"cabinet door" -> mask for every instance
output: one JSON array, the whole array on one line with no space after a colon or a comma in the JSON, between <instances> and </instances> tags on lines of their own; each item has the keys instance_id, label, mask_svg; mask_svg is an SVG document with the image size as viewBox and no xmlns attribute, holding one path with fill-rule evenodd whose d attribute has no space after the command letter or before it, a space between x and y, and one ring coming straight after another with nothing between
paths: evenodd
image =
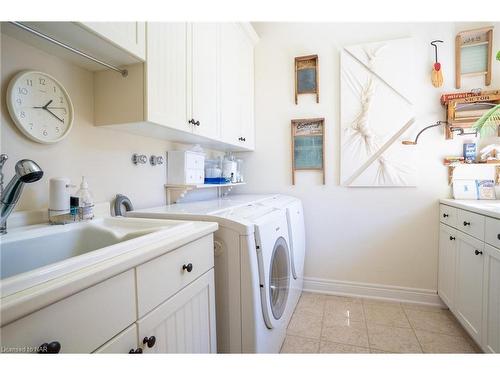
<instances>
[{"instance_id":1,"label":"cabinet door","mask_svg":"<svg viewBox=\"0 0 500 375\"><path fill-rule=\"evenodd\" d=\"M242 104L242 58L240 51L243 40L241 31L239 25L235 23L225 23L220 25L220 110L220 117L221 137L223 141L232 144L239 145L241 136Z\"/></svg>"},{"instance_id":2,"label":"cabinet door","mask_svg":"<svg viewBox=\"0 0 500 375\"><path fill-rule=\"evenodd\" d=\"M82 25L86 28L96 33L120 47L143 60L145 60L146 51L145 47L146 43L145 28L145 22L83 22Z\"/></svg>"},{"instance_id":3,"label":"cabinet door","mask_svg":"<svg viewBox=\"0 0 500 375\"><path fill-rule=\"evenodd\" d=\"M191 107L192 118L199 123L194 128L194 132L201 135L212 138L218 138L218 106L217 94L218 90L217 86L218 82L217 65L218 33L218 25L215 23L196 23L191 25Z\"/></svg>"},{"instance_id":4,"label":"cabinet door","mask_svg":"<svg viewBox=\"0 0 500 375\"><path fill-rule=\"evenodd\" d=\"M487 245L485 247L485 274L484 283L485 287L484 294L483 317L483 349L487 352L496 353L500 353L500 249Z\"/></svg>"},{"instance_id":5,"label":"cabinet door","mask_svg":"<svg viewBox=\"0 0 500 375\"><path fill-rule=\"evenodd\" d=\"M221 137L223 141L250 149L254 149L254 103L253 99L254 91L253 45L243 31L240 25L235 23L221 24L220 47L220 117Z\"/></svg>"},{"instance_id":6,"label":"cabinet door","mask_svg":"<svg viewBox=\"0 0 500 375\"><path fill-rule=\"evenodd\" d=\"M440 224L439 249L438 283L438 294L445 304L452 310L454 309L455 297L455 270L456 264L457 242L456 232L457 231L446 225Z\"/></svg>"},{"instance_id":7,"label":"cabinet door","mask_svg":"<svg viewBox=\"0 0 500 375\"><path fill-rule=\"evenodd\" d=\"M483 286L484 262L484 243L466 234L458 233L459 238L457 255L456 282L456 295L455 312L457 317L462 323L466 329L477 342L481 342L482 322Z\"/></svg>"},{"instance_id":8,"label":"cabinet door","mask_svg":"<svg viewBox=\"0 0 500 375\"><path fill-rule=\"evenodd\" d=\"M214 271L212 269L203 275L138 321L139 333L139 341L142 343L154 336L154 344L150 349L145 343L143 347L144 353L216 353L215 306L214 279Z\"/></svg>"},{"instance_id":9,"label":"cabinet door","mask_svg":"<svg viewBox=\"0 0 500 375\"><path fill-rule=\"evenodd\" d=\"M187 23L179 23L148 22L147 27L147 61L146 65L147 105L147 120L185 131L192 131L192 126L188 123L187 114L187 91L186 87L187 81Z\"/></svg>"},{"instance_id":10,"label":"cabinet door","mask_svg":"<svg viewBox=\"0 0 500 375\"><path fill-rule=\"evenodd\" d=\"M251 42L246 35L242 44L241 45L240 51L242 58L241 64L242 66L242 89L241 131L242 137L244 141L242 145L248 149L253 150L255 146L254 106L254 47L252 42Z\"/></svg>"},{"instance_id":11,"label":"cabinet door","mask_svg":"<svg viewBox=\"0 0 500 375\"><path fill-rule=\"evenodd\" d=\"M131 350L135 350L138 348L137 325L134 323L128 328L110 340L94 352L98 354L128 354Z\"/></svg>"}]
</instances>

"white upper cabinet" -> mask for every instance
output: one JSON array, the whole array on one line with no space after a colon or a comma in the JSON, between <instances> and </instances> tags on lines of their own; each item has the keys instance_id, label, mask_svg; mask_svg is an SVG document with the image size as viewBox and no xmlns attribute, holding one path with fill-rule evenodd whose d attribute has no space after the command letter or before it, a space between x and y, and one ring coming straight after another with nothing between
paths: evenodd
<instances>
[{"instance_id":1,"label":"white upper cabinet","mask_svg":"<svg viewBox=\"0 0 500 375\"><path fill-rule=\"evenodd\" d=\"M128 66L129 77L124 78L112 71L100 71L95 73L94 90L95 125L106 126L150 137L167 139L174 142L197 143L213 149L243 151L254 149L254 81L253 54L257 36L249 24L191 23L146 23L146 63Z\"/></svg>"},{"instance_id":2,"label":"white upper cabinet","mask_svg":"<svg viewBox=\"0 0 500 375\"><path fill-rule=\"evenodd\" d=\"M147 48L146 91L147 120L159 124L186 131L190 131L191 127L188 121L187 94L188 63L187 59L188 27L187 23L169 23L153 22L147 24Z\"/></svg>"},{"instance_id":3,"label":"white upper cabinet","mask_svg":"<svg viewBox=\"0 0 500 375\"><path fill-rule=\"evenodd\" d=\"M194 120L193 129L195 133L211 138L217 139L219 137L217 88L218 84L217 64L218 60L218 24L214 23L194 23L190 25L191 31L191 51L190 55L191 59L190 63L191 69L191 118Z\"/></svg>"},{"instance_id":4,"label":"white upper cabinet","mask_svg":"<svg viewBox=\"0 0 500 375\"><path fill-rule=\"evenodd\" d=\"M253 119L254 93L253 43L240 24L232 23L221 24L220 41L220 109L221 137L225 142L241 146L251 150L254 149L254 123Z\"/></svg>"},{"instance_id":5,"label":"white upper cabinet","mask_svg":"<svg viewBox=\"0 0 500 375\"><path fill-rule=\"evenodd\" d=\"M81 22L83 26L96 33L103 38L118 46L143 60L145 59L146 51L145 26L145 22Z\"/></svg>"}]
</instances>

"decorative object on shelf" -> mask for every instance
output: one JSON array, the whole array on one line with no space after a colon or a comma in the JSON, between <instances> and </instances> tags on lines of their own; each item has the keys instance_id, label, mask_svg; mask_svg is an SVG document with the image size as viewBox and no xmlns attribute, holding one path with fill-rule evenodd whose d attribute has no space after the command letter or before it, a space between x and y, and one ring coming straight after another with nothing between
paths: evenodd
<instances>
[{"instance_id":1,"label":"decorative object on shelf","mask_svg":"<svg viewBox=\"0 0 500 375\"><path fill-rule=\"evenodd\" d=\"M471 164L471 163L475 162L476 158L476 144L474 143L464 143L463 146L463 155L465 163Z\"/></svg>"},{"instance_id":2,"label":"decorative object on shelf","mask_svg":"<svg viewBox=\"0 0 500 375\"><path fill-rule=\"evenodd\" d=\"M493 180L476 180L477 187L478 193L478 199L483 200L495 200L496 198L495 185L495 181Z\"/></svg>"},{"instance_id":3,"label":"decorative object on shelf","mask_svg":"<svg viewBox=\"0 0 500 375\"><path fill-rule=\"evenodd\" d=\"M431 79L432 83L434 87L441 87L443 84L443 77L441 63L438 62L438 48L436 44L437 43L443 43L443 41L441 40L435 40L430 43L434 48L435 52L435 61L432 68Z\"/></svg>"},{"instance_id":4,"label":"decorative object on shelf","mask_svg":"<svg viewBox=\"0 0 500 375\"><path fill-rule=\"evenodd\" d=\"M463 156L448 156L443 159L443 164L446 166L459 164L463 164L465 163L464 158Z\"/></svg>"},{"instance_id":5,"label":"decorative object on shelf","mask_svg":"<svg viewBox=\"0 0 500 375\"><path fill-rule=\"evenodd\" d=\"M455 65L456 83L455 85L458 90L461 86L461 80L462 76L485 76L485 85L488 86L491 84L492 74L492 69L491 65L492 61L493 31L493 26L490 27L482 28L464 31L458 33L455 40Z\"/></svg>"},{"instance_id":6,"label":"decorative object on shelf","mask_svg":"<svg viewBox=\"0 0 500 375\"><path fill-rule=\"evenodd\" d=\"M481 116L475 123L472 127L477 131L478 131L481 137L500 136L500 104L497 104L492 108Z\"/></svg>"},{"instance_id":7,"label":"decorative object on shelf","mask_svg":"<svg viewBox=\"0 0 500 375\"><path fill-rule=\"evenodd\" d=\"M496 55L496 60L499 61L500 61L500 50L499 50Z\"/></svg>"},{"instance_id":8,"label":"decorative object on shelf","mask_svg":"<svg viewBox=\"0 0 500 375\"><path fill-rule=\"evenodd\" d=\"M414 159L414 151L401 145L400 137L406 133L414 123L413 100L415 77L413 66L415 46L413 38L405 38L380 42L344 47L341 52L341 181L343 186L416 186L416 173Z\"/></svg>"},{"instance_id":9,"label":"decorative object on shelf","mask_svg":"<svg viewBox=\"0 0 500 375\"><path fill-rule=\"evenodd\" d=\"M50 75L39 71L27 70L20 72L13 77L8 86L6 98L8 111L13 121L20 131L28 138L33 141L44 144L50 144L58 142L65 138L72 129L74 117L73 105L69 95L61 83Z\"/></svg>"},{"instance_id":10,"label":"decorative object on shelf","mask_svg":"<svg viewBox=\"0 0 500 375\"><path fill-rule=\"evenodd\" d=\"M475 200L479 199L477 185L476 180L470 179L454 179L453 182L453 195L454 199Z\"/></svg>"},{"instance_id":11,"label":"decorative object on shelf","mask_svg":"<svg viewBox=\"0 0 500 375\"><path fill-rule=\"evenodd\" d=\"M456 128L468 129L472 128L477 121L490 110L498 104L500 104L500 90L482 92L477 90L472 92L450 94L446 94L441 97L441 103L446 107L447 119L447 123L445 135L447 139L453 139L453 135L452 128Z\"/></svg>"},{"instance_id":12,"label":"decorative object on shelf","mask_svg":"<svg viewBox=\"0 0 500 375\"><path fill-rule=\"evenodd\" d=\"M298 104L298 95L303 94L316 94L316 102L319 103L319 64L318 55L308 55L308 56L295 57L295 104Z\"/></svg>"},{"instance_id":13,"label":"decorative object on shelf","mask_svg":"<svg viewBox=\"0 0 500 375\"><path fill-rule=\"evenodd\" d=\"M163 165L164 161L164 157L163 156L159 156L151 155L149 159L150 163L151 166L162 165Z\"/></svg>"},{"instance_id":14,"label":"decorative object on shelf","mask_svg":"<svg viewBox=\"0 0 500 375\"><path fill-rule=\"evenodd\" d=\"M487 146L480 150L480 162L485 163L500 163L500 145L494 144L492 144Z\"/></svg>"},{"instance_id":15,"label":"decorative object on shelf","mask_svg":"<svg viewBox=\"0 0 500 375\"><path fill-rule=\"evenodd\" d=\"M292 163L292 185L295 185L295 172L298 170L316 170L322 172L323 180L323 184L325 184L325 167L324 159L325 145L324 118L319 118L315 119L296 119L291 121L291 131Z\"/></svg>"}]
</instances>

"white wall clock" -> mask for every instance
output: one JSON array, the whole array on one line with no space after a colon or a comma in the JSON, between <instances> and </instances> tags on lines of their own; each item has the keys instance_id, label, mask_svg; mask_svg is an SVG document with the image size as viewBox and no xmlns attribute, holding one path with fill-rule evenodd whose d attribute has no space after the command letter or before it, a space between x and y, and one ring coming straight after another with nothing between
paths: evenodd
<instances>
[{"instance_id":1,"label":"white wall clock","mask_svg":"<svg viewBox=\"0 0 500 375\"><path fill-rule=\"evenodd\" d=\"M23 134L33 141L46 144L54 143L60 141L68 135L73 125L74 115L73 105L67 91L54 77L42 72L29 70L18 73L10 82L7 91L6 97L8 110L13 121Z\"/></svg>"}]
</instances>

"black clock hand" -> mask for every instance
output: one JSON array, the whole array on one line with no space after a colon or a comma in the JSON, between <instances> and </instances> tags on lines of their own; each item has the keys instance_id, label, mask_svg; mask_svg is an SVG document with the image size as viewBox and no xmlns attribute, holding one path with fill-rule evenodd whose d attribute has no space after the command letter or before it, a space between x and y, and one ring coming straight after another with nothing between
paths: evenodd
<instances>
[{"instance_id":1,"label":"black clock hand","mask_svg":"<svg viewBox=\"0 0 500 375\"><path fill-rule=\"evenodd\" d=\"M51 100L43 106L36 106L32 108L39 109L47 109L47 107L54 101L52 100Z\"/></svg>"},{"instance_id":2,"label":"black clock hand","mask_svg":"<svg viewBox=\"0 0 500 375\"><path fill-rule=\"evenodd\" d=\"M50 114L56 118L61 122L64 123L64 120L60 118L47 108L42 108L44 109L50 113Z\"/></svg>"}]
</instances>

